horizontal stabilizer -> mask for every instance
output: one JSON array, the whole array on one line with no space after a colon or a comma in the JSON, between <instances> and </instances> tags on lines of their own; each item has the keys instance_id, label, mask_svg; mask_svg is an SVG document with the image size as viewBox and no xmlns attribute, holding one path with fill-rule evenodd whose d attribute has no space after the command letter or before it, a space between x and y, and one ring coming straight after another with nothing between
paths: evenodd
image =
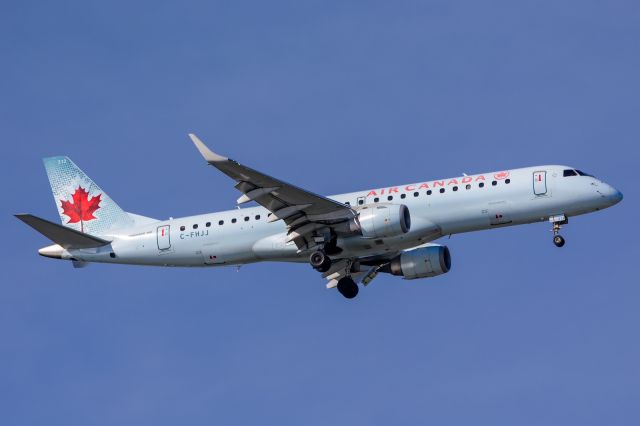
<instances>
[{"instance_id":1,"label":"horizontal stabilizer","mask_svg":"<svg viewBox=\"0 0 640 426\"><path fill-rule=\"evenodd\" d=\"M66 249L82 249L99 247L110 244L110 241L105 240L43 219L29 214L17 214L16 217L55 243Z\"/></svg>"}]
</instances>

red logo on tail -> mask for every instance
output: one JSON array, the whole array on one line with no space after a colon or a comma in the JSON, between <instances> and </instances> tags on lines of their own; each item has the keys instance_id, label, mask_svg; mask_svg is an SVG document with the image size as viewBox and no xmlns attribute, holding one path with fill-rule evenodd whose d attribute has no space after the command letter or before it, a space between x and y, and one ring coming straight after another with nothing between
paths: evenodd
<instances>
[{"instance_id":1,"label":"red logo on tail","mask_svg":"<svg viewBox=\"0 0 640 426\"><path fill-rule=\"evenodd\" d=\"M90 199L88 197L89 193L83 188L79 186L72 195L73 202L61 200L61 208L63 209L63 213L69 217L68 223L75 223L80 222L82 233L83 231L83 222L95 219L97 218L92 214L101 207L98 205L101 201L101 194L94 196Z\"/></svg>"}]
</instances>

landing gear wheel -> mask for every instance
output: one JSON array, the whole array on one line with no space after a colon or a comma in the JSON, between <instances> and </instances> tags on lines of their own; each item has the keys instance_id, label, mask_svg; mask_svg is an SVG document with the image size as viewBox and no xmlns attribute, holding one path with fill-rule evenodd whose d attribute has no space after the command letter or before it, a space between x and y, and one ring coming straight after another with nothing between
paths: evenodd
<instances>
[{"instance_id":1,"label":"landing gear wheel","mask_svg":"<svg viewBox=\"0 0 640 426\"><path fill-rule=\"evenodd\" d=\"M549 220L552 224L552 231L554 236L553 239L554 244L558 247L563 247L565 244L565 239L559 235L560 228L561 230L562 225L566 225L568 222L568 218L563 214L559 215L556 215L549 218Z\"/></svg>"},{"instance_id":2,"label":"landing gear wheel","mask_svg":"<svg viewBox=\"0 0 640 426\"><path fill-rule=\"evenodd\" d=\"M320 272L324 272L328 271L331 266L331 260L322 250L317 250L310 255L309 261L312 267Z\"/></svg>"},{"instance_id":3,"label":"landing gear wheel","mask_svg":"<svg viewBox=\"0 0 640 426\"><path fill-rule=\"evenodd\" d=\"M558 235L555 235L553 239L554 244L558 247L563 247L565 244L565 240L562 236Z\"/></svg>"},{"instance_id":4,"label":"landing gear wheel","mask_svg":"<svg viewBox=\"0 0 640 426\"><path fill-rule=\"evenodd\" d=\"M358 285L354 281L351 277L346 277L341 279L338 283L337 288L340 293L347 299L352 299L356 297L359 291Z\"/></svg>"}]
</instances>

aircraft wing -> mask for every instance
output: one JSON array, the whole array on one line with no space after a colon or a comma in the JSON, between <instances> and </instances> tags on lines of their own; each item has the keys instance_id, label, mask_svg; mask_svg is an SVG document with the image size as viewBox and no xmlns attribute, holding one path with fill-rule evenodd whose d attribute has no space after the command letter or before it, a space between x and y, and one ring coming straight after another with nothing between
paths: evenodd
<instances>
[{"instance_id":1,"label":"aircraft wing","mask_svg":"<svg viewBox=\"0 0 640 426\"><path fill-rule=\"evenodd\" d=\"M349 206L316 194L262 173L223 156L219 155L212 151L194 134L188 134L196 147L208 163L236 181L235 187L243 194L236 202L240 204L251 201L255 201L271 212L267 221L283 220L287 224L289 232L288 241L294 241L299 250L309 249L315 246L320 238L339 223L343 223L355 217L357 213Z\"/></svg>"}]
</instances>

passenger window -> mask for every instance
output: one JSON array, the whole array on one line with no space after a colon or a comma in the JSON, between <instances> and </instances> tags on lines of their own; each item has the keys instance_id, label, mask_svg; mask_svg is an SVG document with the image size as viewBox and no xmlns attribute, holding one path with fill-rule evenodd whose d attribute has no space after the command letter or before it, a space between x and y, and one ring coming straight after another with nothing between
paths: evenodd
<instances>
[{"instance_id":1,"label":"passenger window","mask_svg":"<svg viewBox=\"0 0 640 426\"><path fill-rule=\"evenodd\" d=\"M350 206L350 202L348 201L347 200L344 204L348 206Z\"/></svg>"},{"instance_id":2,"label":"passenger window","mask_svg":"<svg viewBox=\"0 0 640 426\"><path fill-rule=\"evenodd\" d=\"M429 195L433 194L432 193L432 190L427 190L426 194Z\"/></svg>"},{"instance_id":3,"label":"passenger window","mask_svg":"<svg viewBox=\"0 0 640 426\"><path fill-rule=\"evenodd\" d=\"M414 192L413 195L414 197L418 197L419 196L419 192Z\"/></svg>"},{"instance_id":4,"label":"passenger window","mask_svg":"<svg viewBox=\"0 0 640 426\"><path fill-rule=\"evenodd\" d=\"M405 199L406 198L406 194L402 193L404 194L401 194L401 199Z\"/></svg>"},{"instance_id":5,"label":"passenger window","mask_svg":"<svg viewBox=\"0 0 640 426\"><path fill-rule=\"evenodd\" d=\"M193 227L193 229L198 229L198 224L194 224Z\"/></svg>"},{"instance_id":6,"label":"passenger window","mask_svg":"<svg viewBox=\"0 0 640 426\"><path fill-rule=\"evenodd\" d=\"M255 218L255 220L260 220L261 215L260 217L260 215L256 215Z\"/></svg>"},{"instance_id":7,"label":"passenger window","mask_svg":"<svg viewBox=\"0 0 640 426\"><path fill-rule=\"evenodd\" d=\"M218 224L221 226L224 224L224 220L219 220Z\"/></svg>"},{"instance_id":8,"label":"passenger window","mask_svg":"<svg viewBox=\"0 0 640 426\"><path fill-rule=\"evenodd\" d=\"M358 204L361 205L365 204L364 203L364 201L365 200L362 199L358 200Z\"/></svg>"},{"instance_id":9,"label":"passenger window","mask_svg":"<svg viewBox=\"0 0 640 426\"><path fill-rule=\"evenodd\" d=\"M247 216L248 217L244 217L244 221L246 222L249 221L250 218Z\"/></svg>"},{"instance_id":10,"label":"passenger window","mask_svg":"<svg viewBox=\"0 0 640 426\"><path fill-rule=\"evenodd\" d=\"M493 180L495 181L492 181L492 186L496 186L497 185L497 181Z\"/></svg>"},{"instance_id":11,"label":"passenger window","mask_svg":"<svg viewBox=\"0 0 640 426\"><path fill-rule=\"evenodd\" d=\"M480 182L478 186L481 188L485 187L484 186L484 182Z\"/></svg>"},{"instance_id":12,"label":"passenger window","mask_svg":"<svg viewBox=\"0 0 640 426\"><path fill-rule=\"evenodd\" d=\"M375 204L376 203L379 202L379 198L377 197L375 198L374 199Z\"/></svg>"},{"instance_id":13,"label":"passenger window","mask_svg":"<svg viewBox=\"0 0 640 426\"><path fill-rule=\"evenodd\" d=\"M231 222L234 223L238 222L237 221L237 219L236 218L232 218Z\"/></svg>"},{"instance_id":14,"label":"passenger window","mask_svg":"<svg viewBox=\"0 0 640 426\"><path fill-rule=\"evenodd\" d=\"M389 201L393 200L393 196L388 196L387 199Z\"/></svg>"},{"instance_id":15,"label":"passenger window","mask_svg":"<svg viewBox=\"0 0 640 426\"><path fill-rule=\"evenodd\" d=\"M439 192L442 193L446 192L445 191L445 188L440 188Z\"/></svg>"},{"instance_id":16,"label":"passenger window","mask_svg":"<svg viewBox=\"0 0 640 426\"><path fill-rule=\"evenodd\" d=\"M184 231L185 230L185 226L180 226L180 231Z\"/></svg>"},{"instance_id":17,"label":"passenger window","mask_svg":"<svg viewBox=\"0 0 640 426\"><path fill-rule=\"evenodd\" d=\"M211 222L206 222L206 225L204 226L209 227L211 226Z\"/></svg>"},{"instance_id":18,"label":"passenger window","mask_svg":"<svg viewBox=\"0 0 640 426\"><path fill-rule=\"evenodd\" d=\"M511 180L510 182L510 179L506 179L505 182L505 184L510 184Z\"/></svg>"},{"instance_id":19,"label":"passenger window","mask_svg":"<svg viewBox=\"0 0 640 426\"><path fill-rule=\"evenodd\" d=\"M455 186L452 188L454 192L458 191L458 186Z\"/></svg>"},{"instance_id":20,"label":"passenger window","mask_svg":"<svg viewBox=\"0 0 640 426\"><path fill-rule=\"evenodd\" d=\"M471 189L471 185L469 184L468 184L464 187L468 190Z\"/></svg>"},{"instance_id":21,"label":"passenger window","mask_svg":"<svg viewBox=\"0 0 640 426\"><path fill-rule=\"evenodd\" d=\"M577 175L576 171L569 169L565 169L563 172L563 177L575 176Z\"/></svg>"}]
</instances>

